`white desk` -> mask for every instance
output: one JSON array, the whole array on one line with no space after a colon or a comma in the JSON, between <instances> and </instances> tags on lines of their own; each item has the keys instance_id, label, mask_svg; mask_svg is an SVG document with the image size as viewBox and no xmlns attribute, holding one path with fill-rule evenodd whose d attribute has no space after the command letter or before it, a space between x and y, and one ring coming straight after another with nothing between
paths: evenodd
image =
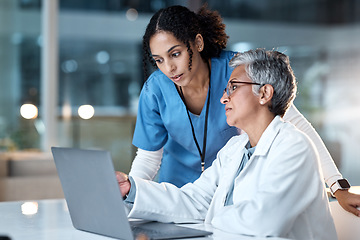
<instances>
[{"instance_id":1,"label":"white desk","mask_svg":"<svg viewBox=\"0 0 360 240\"><path fill-rule=\"evenodd\" d=\"M90 240L108 240L112 238L76 230L72 225L70 217L65 200L63 199L56 200L43 200L31 202L20 201L16 202L0 202L0 236L4 235L9 237L13 240L79 240L83 239ZM252 240L263 240L263 238L258 238L243 236L229 234L210 228L212 227L201 224L189 224L185 225L195 228L209 230L213 232L212 236L200 238L196 238L197 240L202 239L216 239L220 240L227 239ZM280 240L284 238L270 238L273 240Z\"/></svg>"}]
</instances>

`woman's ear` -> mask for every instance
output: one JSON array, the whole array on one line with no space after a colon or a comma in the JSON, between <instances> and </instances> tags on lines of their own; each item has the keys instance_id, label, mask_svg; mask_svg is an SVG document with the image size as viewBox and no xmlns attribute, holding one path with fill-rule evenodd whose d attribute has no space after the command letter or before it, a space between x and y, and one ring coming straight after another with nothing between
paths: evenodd
<instances>
[{"instance_id":1,"label":"woman's ear","mask_svg":"<svg viewBox=\"0 0 360 240\"><path fill-rule=\"evenodd\" d=\"M203 38L201 34L197 34L195 38L195 45L196 49L200 52L203 51L204 47L204 42Z\"/></svg>"},{"instance_id":2,"label":"woman's ear","mask_svg":"<svg viewBox=\"0 0 360 240\"><path fill-rule=\"evenodd\" d=\"M262 106L263 105L267 103L272 101L271 100L273 96L274 91L273 86L269 84L266 84L260 88L259 98L259 102Z\"/></svg>"}]
</instances>

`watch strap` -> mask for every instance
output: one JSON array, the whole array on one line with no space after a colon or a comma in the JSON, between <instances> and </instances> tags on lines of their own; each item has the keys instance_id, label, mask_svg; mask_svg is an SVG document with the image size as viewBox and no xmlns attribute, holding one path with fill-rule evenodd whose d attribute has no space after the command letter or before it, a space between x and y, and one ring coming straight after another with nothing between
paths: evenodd
<instances>
[{"instance_id":1,"label":"watch strap","mask_svg":"<svg viewBox=\"0 0 360 240\"><path fill-rule=\"evenodd\" d=\"M334 198L335 197L334 193L339 189L339 185L337 181L330 187L330 190L331 194Z\"/></svg>"},{"instance_id":2,"label":"watch strap","mask_svg":"<svg viewBox=\"0 0 360 240\"><path fill-rule=\"evenodd\" d=\"M335 183L330 186L330 191L332 196L335 197L334 195L337 190L345 190L350 188L350 185L348 181L346 180L348 179L338 179Z\"/></svg>"}]
</instances>

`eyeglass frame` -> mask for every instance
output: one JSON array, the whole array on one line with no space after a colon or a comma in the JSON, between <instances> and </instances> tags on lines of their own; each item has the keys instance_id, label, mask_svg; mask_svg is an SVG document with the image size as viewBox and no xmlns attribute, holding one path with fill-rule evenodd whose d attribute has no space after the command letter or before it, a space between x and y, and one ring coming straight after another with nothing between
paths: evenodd
<instances>
[{"instance_id":1,"label":"eyeglass frame","mask_svg":"<svg viewBox=\"0 0 360 240\"><path fill-rule=\"evenodd\" d=\"M253 82L235 81L230 81L227 85L223 92L223 94L226 93L228 98L229 97L230 97L236 89L234 90L230 93L229 85L233 83L238 83L245 84L256 85L263 86L264 84L257 83Z\"/></svg>"}]
</instances>

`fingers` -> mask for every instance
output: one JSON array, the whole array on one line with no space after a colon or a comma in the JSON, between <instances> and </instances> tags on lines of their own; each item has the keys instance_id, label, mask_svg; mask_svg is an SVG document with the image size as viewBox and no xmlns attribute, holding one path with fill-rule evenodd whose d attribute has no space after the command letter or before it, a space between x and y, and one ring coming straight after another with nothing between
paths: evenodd
<instances>
[{"instance_id":1,"label":"fingers","mask_svg":"<svg viewBox=\"0 0 360 240\"><path fill-rule=\"evenodd\" d=\"M116 176L118 183L120 183L128 181L128 175L126 175L126 174L122 172L116 171Z\"/></svg>"},{"instance_id":2,"label":"fingers","mask_svg":"<svg viewBox=\"0 0 360 240\"><path fill-rule=\"evenodd\" d=\"M123 197L127 195L129 193L131 186L128 176L128 175L122 172L117 171L115 172L117 180L121 193Z\"/></svg>"},{"instance_id":3,"label":"fingers","mask_svg":"<svg viewBox=\"0 0 360 240\"><path fill-rule=\"evenodd\" d=\"M144 234L138 234L140 235L136 236L136 240L149 240L149 238Z\"/></svg>"},{"instance_id":4,"label":"fingers","mask_svg":"<svg viewBox=\"0 0 360 240\"><path fill-rule=\"evenodd\" d=\"M356 216L360 217L360 195L356 194L343 190L339 190L335 192L336 196L336 197L339 203L343 209L355 215Z\"/></svg>"},{"instance_id":5,"label":"fingers","mask_svg":"<svg viewBox=\"0 0 360 240\"><path fill-rule=\"evenodd\" d=\"M360 207L354 207L352 206L347 209L346 210L358 217L360 217Z\"/></svg>"},{"instance_id":6,"label":"fingers","mask_svg":"<svg viewBox=\"0 0 360 240\"><path fill-rule=\"evenodd\" d=\"M354 215L355 215L359 217L360 217L360 206L358 206L355 208Z\"/></svg>"}]
</instances>

